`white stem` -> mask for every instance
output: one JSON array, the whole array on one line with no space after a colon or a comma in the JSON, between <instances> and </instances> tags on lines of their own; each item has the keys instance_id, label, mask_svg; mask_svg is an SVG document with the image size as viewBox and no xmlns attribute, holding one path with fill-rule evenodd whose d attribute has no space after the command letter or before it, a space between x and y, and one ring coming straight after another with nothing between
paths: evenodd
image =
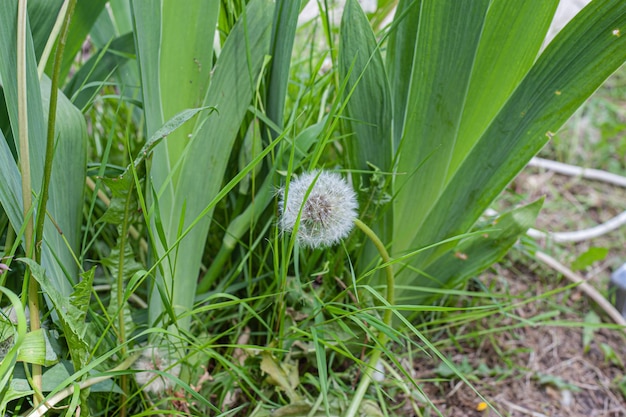
<instances>
[{"instance_id":1,"label":"white stem","mask_svg":"<svg viewBox=\"0 0 626 417\"><path fill-rule=\"evenodd\" d=\"M611 184L623 187L626 187L626 177L600 170L576 166L535 157L533 157L527 166L531 166L546 169L560 174L565 175L600 181Z\"/></svg>"},{"instance_id":2,"label":"white stem","mask_svg":"<svg viewBox=\"0 0 626 417\"><path fill-rule=\"evenodd\" d=\"M594 301L609 315L614 322L622 326L626 326L626 320L605 297L602 296L594 287L589 284L580 276L553 258L543 252L537 251L535 254L536 259L542 262L560 273L571 281L578 284L577 288L578 288L582 291Z\"/></svg>"},{"instance_id":3,"label":"white stem","mask_svg":"<svg viewBox=\"0 0 626 417\"><path fill-rule=\"evenodd\" d=\"M617 229L626 224L626 210L616 216L605 222L593 227L569 232L554 232L548 233L532 228L528 230L527 234L531 237L539 239L548 238L555 242L579 242L599 237ZM622 187L626 187L626 177L595 169L589 169L535 157L531 159L528 165L550 170L562 175L575 176L592 180L596 180ZM491 209L487 209L484 213L490 217L499 214Z\"/></svg>"},{"instance_id":4,"label":"white stem","mask_svg":"<svg viewBox=\"0 0 626 417\"><path fill-rule=\"evenodd\" d=\"M548 233L533 229L529 229L527 233L530 236L534 238L548 238L556 242L579 242L599 237L612 231L617 229L626 224L626 210L618 215L605 222L591 228L568 232L562 232Z\"/></svg>"}]
</instances>

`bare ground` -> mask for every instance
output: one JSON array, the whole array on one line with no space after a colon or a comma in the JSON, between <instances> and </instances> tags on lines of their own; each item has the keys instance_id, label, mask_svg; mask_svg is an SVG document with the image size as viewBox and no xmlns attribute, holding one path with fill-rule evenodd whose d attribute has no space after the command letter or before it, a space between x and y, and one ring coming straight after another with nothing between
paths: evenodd
<instances>
[{"instance_id":1,"label":"bare ground","mask_svg":"<svg viewBox=\"0 0 626 417\"><path fill-rule=\"evenodd\" d=\"M477 346L471 343L452 346L442 351L461 369L473 369L475 374L468 377L474 387L494 409L476 411L483 400L469 386L455 378L442 382L425 382L421 387L445 417L471 416L554 417L609 417L626 416L626 403L618 385L623 383L624 369L621 363L626 357L626 340L623 330L602 328L594 330L592 341L585 352L583 340L583 327L575 325L583 320L576 311L588 311L593 308L583 295L571 290L557 296L566 308L553 318L565 324L559 326L529 325L503 331L486 338ZM510 316L497 321L498 328L515 327L521 320L530 319L554 308L546 299L518 306ZM507 279L510 293L535 297L538 289L549 290L553 288L536 285L538 276L511 274L502 269L499 279ZM415 363L414 372L424 381L440 379L439 361L422 358ZM480 328L493 325L493 317L475 325ZM568 308L576 312L567 312Z\"/></svg>"}]
</instances>

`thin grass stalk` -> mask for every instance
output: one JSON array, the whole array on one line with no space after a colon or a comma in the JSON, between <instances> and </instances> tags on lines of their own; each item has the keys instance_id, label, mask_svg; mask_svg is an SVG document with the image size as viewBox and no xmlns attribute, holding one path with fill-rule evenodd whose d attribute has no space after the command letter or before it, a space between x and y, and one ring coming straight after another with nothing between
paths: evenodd
<instances>
[{"instance_id":1,"label":"thin grass stalk","mask_svg":"<svg viewBox=\"0 0 626 417\"><path fill-rule=\"evenodd\" d=\"M69 0L67 11L63 23L55 54L51 85L48 121L46 147L42 185L37 214L37 220L35 232L35 261L40 264L41 258L41 246L43 239L43 233L46 214L46 209L49 196L49 189L54 155L56 115L58 95L58 88L63 54L67 39L70 21L76 5L76 0Z\"/></svg>"},{"instance_id":2,"label":"thin grass stalk","mask_svg":"<svg viewBox=\"0 0 626 417\"><path fill-rule=\"evenodd\" d=\"M20 150L20 165L22 184L22 198L25 227L24 238L26 256L30 258L33 254L34 221L30 215L32 204L32 195L28 127L28 113L26 67L26 22L27 0L20 0L18 4L17 23L17 43L16 47L17 63L18 109L19 144ZM32 331L40 329L41 325L39 317L39 289L38 284L27 268L23 281L28 281L28 302L30 313L30 322ZM32 364L33 403L37 405L42 398L42 365Z\"/></svg>"},{"instance_id":3,"label":"thin grass stalk","mask_svg":"<svg viewBox=\"0 0 626 417\"><path fill-rule=\"evenodd\" d=\"M354 223L372 242L380 254L385 267L386 279L386 298L388 305L383 314L383 323L389 328L392 324L392 320L393 314L392 307L395 303L395 288L393 268L390 257L383 243L374 232L374 231L359 219L355 219ZM367 366L361 379L347 411L344 417L354 417L358 415L358 411L365 394L372 380L372 374L376 368L382 353L382 349L389 339L386 333L381 331L377 338L377 346L371 354Z\"/></svg>"},{"instance_id":4,"label":"thin grass stalk","mask_svg":"<svg viewBox=\"0 0 626 417\"><path fill-rule=\"evenodd\" d=\"M61 62L69 28L69 24L77 0L69 0L68 8L64 20L55 55L55 59L51 83L48 124L44 169L41 192L36 216L34 258L35 262L41 263L41 247L43 240L43 234L52 168L54 153L54 147L57 101ZM31 320L31 330L36 330L40 328L39 313L39 286L35 279L31 277L29 284L29 300ZM40 365L32 364L32 371L33 382L36 386L33 401L36 407L38 404L37 395L41 391L42 377L42 369ZM25 56L25 44L22 50L18 45L18 54ZM19 51L24 51L23 55Z\"/></svg>"}]
</instances>

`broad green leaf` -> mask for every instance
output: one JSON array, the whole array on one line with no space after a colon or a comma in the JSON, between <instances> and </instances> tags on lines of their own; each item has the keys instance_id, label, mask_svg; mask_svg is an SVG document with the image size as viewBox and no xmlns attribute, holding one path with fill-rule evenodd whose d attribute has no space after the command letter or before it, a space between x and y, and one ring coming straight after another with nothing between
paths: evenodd
<instances>
[{"instance_id":1,"label":"broad green leaf","mask_svg":"<svg viewBox=\"0 0 626 417\"><path fill-rule=\"evenodd\" d=\"M158 196L162 223L169 245L179 238L180 232L194 222L194 228L180 243L179 247L169 255L162 269L166 274L164 278L164 289L167 294L173 294L170 302L180 310L192 306L198 274L212 210L204 214L204 210L219 192L230 152L243 119L254 96L256 83L269 46L271 24L273 13L272 2L265 0L255 0L249 3L245 13L229 35L216 63L210 85L204 99L204 105L217 107L216 113L200 115L191 138L178 141L176 146L185 148L173 149L174 145L156 148L150 170L151 179ZM150 319L154 320L161 315L160 297L155 294L151 301ZM146 101L157 99L157 94L144 97L146 116L154 104ZM138 53L141 65L151 65L142 58L142 46L140 42ZM161 255L170 248L163 247L156 241L157 253ZM181 324L182 328L188 327L189 319L185 318ZM191 59L188 63L197 69L197 65ZM180 92L172 85L172 94ZM160 101L165 99L160 89ZM169 77L161 72L160 77ZM155 46L146 44L146 48ZM167 271L173 271L172 277ZM198 217L203 212L203 218Z\"/></svg>"},{"instance_id":2,"label":"broad green leaf","mask_svg":"<svg viewBox=\"0 0 626 417\"><path fill-rule=\"evenodd\" d=\"M46 366L50 366L58 362L58 358L55 352L53 351L49 341L47 340L48 336L45 331L46 330L40 328L36 330L28 332L25 336L24 341L19 350L17 360L22 362Z\"/></svg>"},{"instance_id":3,"label":"broad green leaf","mask_svg":"<svg viewBox=\"0 0 626 417\"><path fill-rule=\"evenodd\" d=\"M61 73L60 79L62 84L67 77L74 62L76 55L81 49L94 23L100 14L104 9L107 0L78 0L70 24L69 31L62 62ZM47 70L51 70L52 59L49 59Z\"/></svg>"},{"instance_id":4,"label":"broad green leaf","mask_svg":"<svg viewBox=\"0 0 626 417\"><path fill-rule=\"evenodd\" d=\"M84 117L61 91L58 96L55 134L56 138L49 199L47 209L61 231L62 235L51 221L47 219L44 231L44 240L49 249L50 254L44 254L43 265L47 268L54 268L56 285L69 291L72 284L78 281L79 268L72 253L79 253L81 231L83 202L87 162L87 129ZM50 85L50 81L45 75L41 82L42 98L45 112L47 116Z\"/></svg>"},{"instance_id":5,"label":"broad green leaf","mask_svg":"<svg viewBox=\"0 0 626 417\"><path fill-rule=\"evenodd\" d=\"M21 177L12 155L11 151L4 136L0 130L0 171L2 178L0 182L0 203L4 211L7 215L12 225L21 225L23 217L22 211L21 186Z\"/></svg>"},{"instance_id":6,"label":"broad green leaf","mask_svg":"<svg viewBox=\"0 0 626 417\"><path fill-rule=\"evenodd\" d=\"M180 3L173 1L161 1L162 10L159 69L160 73L159 86L163 116L165 120L186 109L213 105L213 103L203 103L211 77L213 58L213 41L218 11L218 0L191 0L186 2L182 11ZM194 128L192 124L182 126L175 132L167 143L168 156L170 167L174 172L174 183L179 173L173 167L181 159Z\"/></svg>"},{"instance_id":7,"label":"broad green leaf","mask_svg":"<svg viewBox=\"0 0 626 417\"><path fill-rule=\"evenodd\" d=\"M341 79L348 78L345 91L347 123L351 136L346 140L352 169L369 170L374 166L385 172L390 171L392 158L391 133L391 101L387 77L378 45L367 18L356 0L349 0L346 4L342 19L339 49L339 71Z\"/></svg>"},{"instance_id":8,"label":"broad green leaf","mask_svg":"<svg viewBox=\"0 0 626 417\"><path fill-rule=\"evenodd\" d=\"M398 151L398 174L395 179L394 222L394 251L415 248L412 241L425 223L425 219L444 187L451 156L455 146L475 58L490 0L459 1L453 0L424 0L421 5L416 47L408 96L403 134Z\"/></svg>"},{"instance_id":9,"label":"broad green leaf","mask_svg":"<svg viewBox=\"0 0 626 417\"><path fill-rule=\"evenodd\" d=\"M407 102L411 80L411 69L413 65L417 35L417 30L419 26L420 10L422 0L399 0L388 42L388 50L386 55L387 63L387 70L393 103L393 148L395 153L400 143L405 121Z\"/></svg>"},{"instance_id":10,"label":"broad green leaf","mask_svg":"<svg viewBox=\"0 0 626 417\"><path fill-rule=\"evenodd\" d=\"M602 82L626 60L626 36L616 36L615 29L626 26L626 2L594 1L569 23L545 50L469 153L442 193L434 202L410 247L420 247L466 232L488 206L514 177L541 148L549 138Z\"/></svg>"},{"instance_id":11,"label":"broad green leaf","mask_svg":"<svg viewBox=\"0 0 626 417\"><path fill-rule=\"evenodd\" d=\"M440 257L424 271L424 274L417 277L411 281L411 286L439 288L452 288L479 273L501 259L515 243L534 223L543 203L543 198L530 204L502 214L490 224L485 226L485 232L462 240L455 248ZM421 304L426 302L431 295L420 290L416 292L410 291L404 291L403 296L409 299L400 302L409 302L413 304Z\"/></svg>"},{"instance_id":12,"label":"broad green leaf","mask_svg":"<svg viewBox=\"0 0 626 417\"><path fill-rule=\"evenodd\" d=\"M275 7L270 46L269 52L272 57L270 71L268 75L266 101L266 109L267 115L278 127L282 127L283 123L283 115L286 97L287 85L289 80L292 52L300 9L301 0L278 0ZM274 138L281 132L275 132Z\"/></svg>"},{"instance_id":13,"label":"broad green leaf","mask_svg":"<svg viewBox=\"0 0 626 417\"><path fill-rule=\"evenodd\" d=\"M359 174L353 175L354 183L358 184L363 217L374 231L385 242L392 240L393 226L392 211L385 208L385 197L391 177L379 174L391 172L393 147L391 135L392 125L392 103L383 60L376 39L365 14L356 0L349 0L346 4L342 19L339 48L339 72L341 79L347 79L344 96L347 101L344 114L348 137L346 143L351 168L371 172L371 175ZM371 264L373 259L378 259L378 253L373 244L368 242L359 256L358 269L364 272ZM382 278L382 272L378 275Z\"/></svg>"},{"instance_id":14,"label":"broad green leaf","mask_svg":"<svg viewBox=\"0 0 626 417\"><path fill-rule=\"evenodd\" d=\"M64 0L32 0L28 2L28 12L29 22L32 29L32 34L37 61L41 56L57 18L59 12Z\"/></svg>"},{"instance_id":15,"label":"broad green leaf","mask_svg":"<svg viewBox=\"0 0 626 417\"><path fill-rule=\"evenodd\" d=\"M131 1L132 11L135 26L134 30L136 46L136 52L140 71L145 120L147 128L147 136L150 137L157 129L163 125L164 119L161 107L161 95L159 89L159 80L160 76L159 65L159 57L161 30L160 26L161 18L160 1Z\"/></svg>"},{"instance_id":16,"label":"broad green leaf","mask_svg":"<svg viewBox=\"0 0 626 417\"><path fill-rule=\"evenodd\" d=\"M86 128L84 118L63 94L59 94L57 106L56 140L49 199L47 209L55 224L47 218L44 229L44 244L42 250L42 264L50 270L56 286L67 296L71 290L71 283L77 280L78 267L70 251L78 252L86 162ZM43 171L47 123L46 119L50 89L50 80L44 76L40 83L30 36L26 52L29 146L30 152L32 188L35 195L39 194ZM7 82L16 79L16 37L16 2L0 2L0 74L2 79L8 114L13 133L13 137L17 139L17 93L16 82ZM8 207L7 213L15 230L19 230L22 223L21 186L3 194L2 205ZM12 156L4 147L2 157L5 162L0 167L3 175L10 179L9 186L13 188L17 169L15 162L10 162ZM9 196L18 200L8 202Z\"/></svg>"},{"instance_id":17,"label":"broad green leaf","mask_svg":"<svg viewBox=\"0 0 626 417\"><path fill-rule=\"evenodd\" d=\"M17 38L17 2L10 1L8 2L0 2L0 76L7 106L8 113L11 124L14 140L18 139L17 88L17 56L16 52ZM36 69L36 62L33 47L32 39L27 32L26 64L28 115L28 129L30 138L31 172L34 183L32 188L38 193L42 176L45 147L46 127L44 117L44 111L42 103L42 94ZM19 144L15 143L15 149L19 149Z\"/></svg>"},{"instance_id":18,"label":"broad green leaf","mask_svg":"<svg viewBox=\"0 0 626 417\"><path fill-rule=\"evenodd\" d=\"M519 1L498 0L492 2L486 17L485 23L476 55L459 131L448 174L448 178L455 172L459 164L467 154L536 60L559 1L555 0L541 0Z\"/></svg>"}]
</instances>

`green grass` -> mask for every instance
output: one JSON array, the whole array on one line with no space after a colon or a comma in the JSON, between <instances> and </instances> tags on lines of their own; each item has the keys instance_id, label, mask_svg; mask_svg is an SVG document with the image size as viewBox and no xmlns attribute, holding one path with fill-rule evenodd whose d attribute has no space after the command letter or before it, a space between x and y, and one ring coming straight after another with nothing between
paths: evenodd
<instances>
[{"instance_id":1,"label":"green grass","mask_svg":"<svg viewBox=\"0 0 626 417\"><path fill-rule=\"evenodd\" d=\"M566 66L577 29L534 68L534 52L555 3L541 3L545 15L521 6L489 9L485 1L468 8L467 31L480 33L487 12L518 16L536 28L523 51L505 49L511 58L520 58L519 75L506 72L504 60L493 77L470 68L490 64L488 41L469 36L460 50L452 32L440 30L450 13L466 16L453 2L430 3L420 33L441 49L430 51L430 43L412 47L411 26L400 23L373 32L393 2L382 2L377 14L365 16L355 1L342 28L322 17L295 30L296 7L275 15L266 0L209 2L193 0L184 19L158 3L112 1L100 18L104 4L78 4L78 16L93 26L70 31L69 53L75 53L90 30L97 72L80 72L89 65L64 63L63 71L97 89L92 101L78 95L86 125L86 167L71 158L73 149L58 145L49 218L43 235L46 254L41 263L24 259L19 201L10 179L18 177L14 119L0 112L4 183L0 184L0 243L12 270L0 276L4 294L21 294L23 303L40 299L45 332L26 332L21 321L13 336L24 347L18 359L43 364L43 382L39 385L9 353L3 360L1 377L14 383L0 388L0 411L13 415L28 415L35 386L64 409L59 413L106 416L160 415L353 416L365 410L373 416L447 415L442 400L457 383L478 400L489 382L520 378L528 371L518 361L532 350L517 333L526 328L581 327L588 332L613 326L574 322L593 307L553 273L534 264L532 252L539 244L526 239L485 275L477 274L502 256L533 221L539 204L518 208L494 223L473 223L515 173L507 164L522 166L546 138L531 136L564 120L558 98L538 87L563 83L573 92L562 112L572 111L603 75L589 70L605 49ZM311 249L296 244L296 237L280 228L280 195L300 172L324 168L350 179L360 198L361 216L393 255L388 262L357 228L339 246ZM624 174L626 74L623 67L557 134L540 155ZM574 203L549 197L538 222L564 216L572 205L579 215L596 206L591 194ZM158 346L164 359L151 390L135 379L142 359L153 359L147 346ZM511 187L495 205L502 210L527 204L539 197L519 183ZM441 101L454 110L454 128L442 122L448 114L430 100L429 91L448 79ZM607 1L589 18L593 34L612 22ZM556 245L548 247L570 264L587 246ZM580 185L560 182L539 191L579 197ZM513 148L498 153L494 162L478 150L492 147L506 134ZM70 113L57 116L62 128L81 113L61 95L60 105ZM384 272L393 270L404 278L397 280L396 302L388 295ZM624 246L623 234L600 242L615 257ZM537 102L530 124L517 124L518 109ZM24 277L32 273L45 296L28 296ZM72 179L81 191L85 177L91 185L76 197L60 193ZM39 85L30 74L29 101L39 112ZM491 14L485 32L497 40L504 28ZM278 27L283 37L276 48L294 47L292 57L268 44ZM406 68L397 65L431 52L434 60ZM384 368L384 378L366 385L371 365ZM55 230L73 221L80 226L67 240ZM598 208L619 207L620 194L616 192ZM466 58L460 68L448 67L453 51ZM537 276L537 282L517 286L515 275ZM479 86L489 86L502 94L487 100ZM578 127L587 122L598 136L591 140ZM511 350L501 346L507 333L518 343ZM557 384L536 372L531 376L542 385ZM5 62L0 68L3 79L16 71ZM32 33L36 51L48 36ZM490 111L478 117L475 110L488 100ZM12 112L13 93L7 86L7 112ZM41 355L46 342L57 359ZM490 178L480 176L479 165L492 170ZM62 209L71 202L81 209L76 213ZM581 221L562 222L565 228L580 226ZM44 126L43 110L37 116L37 128ZM2 316L2 329L16 327ZM132 30L136 38L131 42L122 35ZM567 70L554 77L552 65ZM12 54L7 40L0 54ZM484 350L493 355L486 361L478 354ZM71 176L74 165L87 170ZM42 27L55 23L51 13ZM130 96L141 84L143 95ZM67 83L65 92L81 90ZM410 8L409 22L418 18ZM437 147L432 137L446 142Z\"/></svg>"}]
</instances>

